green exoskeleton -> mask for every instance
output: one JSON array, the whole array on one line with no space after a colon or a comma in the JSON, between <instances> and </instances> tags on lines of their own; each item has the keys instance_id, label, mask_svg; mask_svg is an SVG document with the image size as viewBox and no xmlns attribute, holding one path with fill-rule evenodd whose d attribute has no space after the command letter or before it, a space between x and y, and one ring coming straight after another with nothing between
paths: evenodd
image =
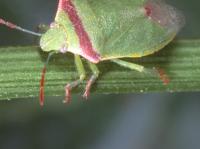
<instances>
[{"instance_id":1,"label":"green exoskeleton","mask_svg":"<svg viewBox=\"0 0 200 149\"><path fill-rule=\"evenodd\" d=\"M43 34L41 34L26 30L9 22L0 19L0 24L3 24L11 28L21 30L36 35L41 36L40 42L40 46L42 50L47 52L62 53L70 52L74 54L75 64L80 77L77 80L66 85L65 89L66 93L66 98L65 102L70 102L70 93L72 89L82 83L86 76L84 66L80 57L86 59L93 74L87 82L86 88L83 96L87 98L90 92L90 88L99 76L99 71L96 64L102 61L108 60L127 68L141 72L151 72L159 75L165 84L168 82L166 75L154 69L147 69L140 65L124 61L120 58L124 58L131 57L129 58L142 57L151 54L161 49L174 39L175 36L183 25L184 23L184 18L181 13L171 6L160 0L82 0L59 0L57 13L54 22L50 25L48 30ZM44 78L46 70L46 64L42 74L40 90L40 102L42 106L44 102Z\"/></svg>"}]
</instances>

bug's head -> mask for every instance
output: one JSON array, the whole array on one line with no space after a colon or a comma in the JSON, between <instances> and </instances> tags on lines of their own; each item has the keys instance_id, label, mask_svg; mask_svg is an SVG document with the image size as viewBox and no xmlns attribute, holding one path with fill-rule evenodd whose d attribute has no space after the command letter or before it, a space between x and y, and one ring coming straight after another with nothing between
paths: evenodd
<instances>
[{"instance_id":1,"label":"bug's head","mask_svg":"<svg viewBox=\"0 0 200 149\"><path fill-rule=\"evenodd\" d=\"M183 27L185 23L185 19L181 12L175 8L165 3L164 1L160 0L148 0L145 5L145 7L146 15L151 19L162 26L166 27L167 28L169 32L177 32Z\"/></svg>"},{"instance_id":2,"label":"bug's head","mask_svg":"<svg viewBox=\"0 0 200 149\"><path fill-rule=\"evenodd\" d=\"M66 37L67 37L63 29L57 25L56 24L52 24L48 30L41 36L40 42L40 46L42 49L42 50L47 52L54 51L63 52L63 53L67 51L66 41L67 43Z\"/></svg>"}]
</instances>

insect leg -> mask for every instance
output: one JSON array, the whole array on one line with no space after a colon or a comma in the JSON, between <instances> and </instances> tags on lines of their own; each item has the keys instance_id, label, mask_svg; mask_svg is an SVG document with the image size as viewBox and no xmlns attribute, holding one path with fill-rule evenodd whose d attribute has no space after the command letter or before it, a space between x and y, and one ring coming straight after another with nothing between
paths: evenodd
<instances>
[{"instance_id":1,"label":"insect leg","mask_svg":"<svg viewBox=\"0 0 200 149\"><path fill-rule=\"evenodd\" d=\"M119 59L111 59L113 60L109 60L121 66L134 70L141 72L147 73L154 76L158 76L163 82L164 85L165 83L165 85L169 83L169 79L168 77L162 69L156 68L149 69L144 67L144 66L136 64L129 62L124 61Z\"/></svg>"},{"instance_id":2,"label":"insect leg","mask_svg":"<svg viewBox=\"0 0 200 149\"><path fill-rule=\"evenodd\" d=\"M96 65L90 62L88 62L90 68L93 74L88 81L86 85L85 91L83 95L83 97L87 99L90 93L90 91L92 84L94 84L99 75L100 72L99 71Z\"/></svg>"},{"instance_id":3,"label":"insect leg","mask_svg":"<svg viewBox=\"0 0 200 149\"><path fill-rule=\"evenodd\" d=\"M121 66L134 70L141 72L143 72L145 68L144 67L144 66L136 64L129 62L124 61L119 59L111 59L113 60L109 60Z\"/></svg>"},{"instance_id":4,"label":"insect leg","mask_svg":"<svg viewBox=\"0 0 200 149\"><path fill-rule=\"evenodd\" d=\"M79 79L70 83L66 85L65 90L66 94L65 98L64 103L69 103L71 99L71 90L76 87L85 79L86 75L84 67L81 59L79 55L75 55L75 63L78 73L80 77Z\"/></svg>"}]
</instances>

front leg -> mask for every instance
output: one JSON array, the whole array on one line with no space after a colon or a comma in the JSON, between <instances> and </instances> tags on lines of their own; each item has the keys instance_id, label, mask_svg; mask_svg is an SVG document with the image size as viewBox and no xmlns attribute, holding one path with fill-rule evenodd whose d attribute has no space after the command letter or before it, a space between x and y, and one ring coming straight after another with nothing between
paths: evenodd
<instances>
[{"instance_id":1,"label":"front leg","mask_svg":"<svg viewBox=\"0 0 200 149\"><path fill-rule=\"evenodd\" d=\"M71 90L76 87L81 83L82 83L86 76L85 70L81 59L79 55L75 55L75 64L80 77L79 79L70 83L66 85L65 90L66 93L64 103L69 103L71 100Z\"/></svg>"}]
</instances>

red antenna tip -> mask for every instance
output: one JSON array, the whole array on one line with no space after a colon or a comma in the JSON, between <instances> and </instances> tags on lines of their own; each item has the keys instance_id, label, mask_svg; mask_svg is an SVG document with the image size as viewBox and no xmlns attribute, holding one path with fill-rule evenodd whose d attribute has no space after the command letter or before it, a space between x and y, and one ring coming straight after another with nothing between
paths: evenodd
<instances>
[{"instance_id":1,"label":"red antenna tip","mask_svg":"<svg viewBox=\"0 0 200 149\"><path fill-rule=\"evenodd\" d=\"M44 106L44 88L40 88L40 105L41 107Z\"/></svg>"},{"instance_id":2,"label":"red antenna tip","mask_svg":"<svg viewBox=\"0 0 200 149\"><path fill-rule=\"evenodd\" d=\"M151 7L147 5L147 6L144 7L144 8L146 12L146 14L149 18L151 16L152 12L152 8Z\"/></svg>"},{"instance_id":3,"label":"red antenna tip","mask_svg":"<svg viewBox=\"0 0 200 149\"><path fill-rule=\"evenodd\" d=\"M46 66L45 66L42 71L42 74L40 82L40 105L43 106L44 104L44 88L45 80Z\"/></svg>"}]
</instances>

